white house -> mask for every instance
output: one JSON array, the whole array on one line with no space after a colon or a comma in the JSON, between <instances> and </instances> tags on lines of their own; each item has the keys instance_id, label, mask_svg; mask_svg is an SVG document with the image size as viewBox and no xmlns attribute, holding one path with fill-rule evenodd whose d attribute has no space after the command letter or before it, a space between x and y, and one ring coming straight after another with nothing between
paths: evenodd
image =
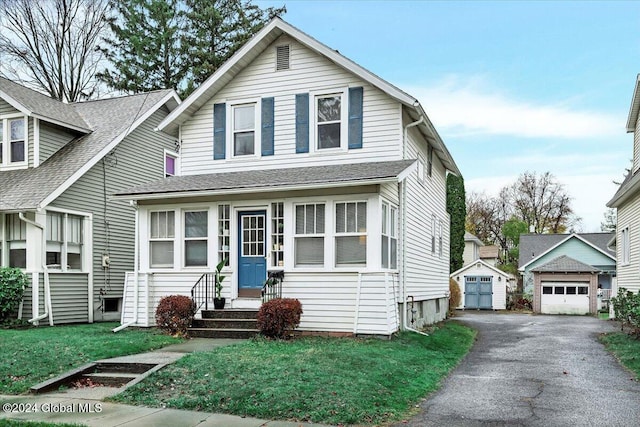
<instances>
[{"instance_id":1,"label":"white house","mask_svg":"<svg viewBox=\"0 0 640 427\"><path fill-rule=\"evenodd\" d=\"M640 75L638 75L636 81L626 128L628 132L634 134L633 157L633 163L631 169L613 197L607 204L608 207L617 209L617 223L615 240L617 269L617 287L622 287L635 292L640 291L640 172L640 122L639 118L640 106Z\"/></svg>"},{"instance_id":2,"label":"white house","mask_svg":"<svg viewBox=\"0 0 640 427\"><path fill-rule=\"evenodd\" d=\"M480 248L484 246L484 244L478 237L467 231L466 230L464 235L465 245L463 255L463 265L468 265L472 263L476 260L480 258Z\"/></svg>"},{"instance_id":3,"label":"white house","mask_svg":"<svg viewBox=\"0 0 640 427\"><path fill-rule=\"evenodd\" d=\"M158 131L178 136L180 146L178 176L122 190L115 197L132 201L138 206L136 269L126 277L124 325L153 326L155 308L162 295L189 294L202 277L201 285L221 259L226 261L223 295L226 299L226 310L259 307L268 272L284 271L280 296L300 299L304 312L299 329L304 331L390 335L399 329L405 315L412 316L406 323L415 326L444 319L448 305L449 219L446 209L446 173L460 174L455 163L418 100L280 19L275 18L158 125Z\"/></svg>"}]
</instances>

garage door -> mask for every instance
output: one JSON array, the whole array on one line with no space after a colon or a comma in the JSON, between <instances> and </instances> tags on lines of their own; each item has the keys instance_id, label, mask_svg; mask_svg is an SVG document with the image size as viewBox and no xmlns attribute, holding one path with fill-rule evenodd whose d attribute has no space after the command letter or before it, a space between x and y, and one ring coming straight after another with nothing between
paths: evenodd
<instances>
[{"instance_id":1,"label":"garage door","mask_svg":"<svg viewBox=\"0 0 640 427\"><path fill-rule=\"evenodd\" d=\"M541 309L541 313L552 314L589 314L589 282L542 282Z\"/></svg>"},{"instance_id":2,"label":"garage door","mask_svg":"<svg viewBox=\"0 0 640 427\"><path fill-rule=\"evenodd\" d=\"M492 295L493 293L492 276L465 276L465 309L492 309Z\"/></svg>"}]
</instances>

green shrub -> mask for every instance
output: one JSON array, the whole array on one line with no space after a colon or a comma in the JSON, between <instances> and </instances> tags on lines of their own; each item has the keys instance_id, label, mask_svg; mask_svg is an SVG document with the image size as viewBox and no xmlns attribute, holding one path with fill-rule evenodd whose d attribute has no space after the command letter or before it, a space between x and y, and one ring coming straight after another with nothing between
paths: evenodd
<instances>
[{"instance_id":1,"label":"green shrub","mask_svg":"<svg viewBox=\"0 0 640 427\"><path fill-rule=\"evenodd\" d=\"M637 336L640 336L640 291L635 294L625 288L619 288L617 296L611 298L616 318L621 321L621 327L627 326L631 329L631 333Z\"/></svg>"},{"instance_id":2,"label":"green shrub","mask_svg":"<svg viewBox=\"0 0 640 427\"><path fill-rule=\"evenodd\" d=\"M263 304L258 312L257 321L258 328L262 334L270 338L277 338L282 339L286 337L287 331L291 331L299 325L302 312L303 314L302 306L299 300L288 298L276 298Z\"/></svg>"},{"instance_id":3,"label":"green shrub","mask_svg":"<svg viewBox=\"0 0 640 427\"><path fill-rule=\"evenodd\" d=\"M182 295L171 295L162 298L156 310L156 321L157 327L167 332L172 335L179 336L187 336L187 330L191 324L195 311L195 304L190 297Z\"/></svg>"},{"instance_id":4,"label":"green shrub","mask_svg":"<svg viewBox=\"0 0 640 427\"><path fill-rule=\"evenodd\" d=\"M0 323L3 323L15 314L23 297L25 288L28 284L28 276L18 268L0 268Z\"/></svg>"}]
</instances>

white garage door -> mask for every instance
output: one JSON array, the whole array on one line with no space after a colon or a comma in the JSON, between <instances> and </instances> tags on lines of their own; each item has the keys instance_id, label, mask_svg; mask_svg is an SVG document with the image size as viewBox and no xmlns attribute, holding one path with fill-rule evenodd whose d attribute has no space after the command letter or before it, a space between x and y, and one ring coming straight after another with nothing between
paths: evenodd
<instances>
[{"instance_id":1,"label":"white garage door","mask_svg":"<svg viewBox=\"0 0 640 427\"><path fill-rule=\"evenodd\" d=\"M541 313L552 314L589 314L589 282L542 282L541 309Z\"/></svg>"}]
</instances>

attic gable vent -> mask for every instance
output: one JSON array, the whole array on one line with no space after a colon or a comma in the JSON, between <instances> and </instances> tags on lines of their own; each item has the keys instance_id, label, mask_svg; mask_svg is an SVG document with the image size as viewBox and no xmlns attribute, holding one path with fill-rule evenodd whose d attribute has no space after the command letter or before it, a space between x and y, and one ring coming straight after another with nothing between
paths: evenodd
<instances>
[{"instance_id":1,"label":"attic gable vent","mask_svg":"<svg viewBox=\"0 0 640 427\"><path fill-rule=\"evenodd\" d=\"M284 70L288 70L290 67L290 45L282 45L276 47L276 71Z\"/></svg>"}]
</instances>

